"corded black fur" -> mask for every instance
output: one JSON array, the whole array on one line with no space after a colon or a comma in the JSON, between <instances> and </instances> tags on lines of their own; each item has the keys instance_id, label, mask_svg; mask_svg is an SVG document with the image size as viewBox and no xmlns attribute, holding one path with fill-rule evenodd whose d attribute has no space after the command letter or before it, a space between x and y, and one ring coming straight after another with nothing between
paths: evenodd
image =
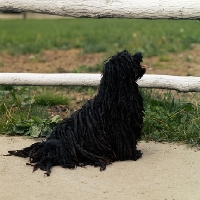
<instances>
[{"instance_id":1,"label":"corded black fur","mask_svg":"<svg viewBox=\"0 0 200 200\"><path fill-rule=\"evenodd\" d=\"M123 51L105 61L101 79L97 95L92 99L88 101L78 110L69 117L58 123L46 141L34 143L34 144L21 150L9 151L9 155L13 155L23 157L30 157L30 165L34 166L34 171L39 168L45 171L48 176L50 175L52 166L59 165L65 168L74 168L77 166L82 166L89 165L100 166L100 170L105 170L107 165L115 161L130 160L136 160L142 156L142 154L136 147L137 141L141 135L141 130L143 126L143 117L144 115L143 100L139 92L136 81L144 75L145 69L141 67L140 62L142 62L142 56L140 52L133 55L129 54L127 51Z\"/></svg>"}]
</instances>

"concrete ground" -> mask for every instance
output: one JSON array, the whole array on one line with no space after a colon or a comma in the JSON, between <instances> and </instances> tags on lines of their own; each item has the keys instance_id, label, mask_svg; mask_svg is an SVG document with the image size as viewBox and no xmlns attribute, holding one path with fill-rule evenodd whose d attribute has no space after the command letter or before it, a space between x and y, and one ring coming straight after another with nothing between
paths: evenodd
<instances>
[{"instance_id":1,"label":"concrete ground","mask_svg":"<svg viewBox=\"0 0 200 200\"><path fill-rule=\"evenodd\" d=\"M143 142L139 142L138 149L142 150L143 154L142 158L135 162L134 161L116 162L108 166L106 170L100 173L99 168L89 166L83 168L79 167L74 170L65 169L59 166L54 167L50 177L46 177L43 171L39 170L32 173L32 167L26 165L28 159L11 156L3 156L9 150L21 149L37 141L33 139L27 139L20 137L10 137L0 136L0 200L39 200L64 199L85 200L91 199L100 200L104 199L115 200L174 200L200 200L200 151L196 149L192 149L184 145L170 144L164 144L151 142L147 143Z\"/></svg>"}]
</instances>

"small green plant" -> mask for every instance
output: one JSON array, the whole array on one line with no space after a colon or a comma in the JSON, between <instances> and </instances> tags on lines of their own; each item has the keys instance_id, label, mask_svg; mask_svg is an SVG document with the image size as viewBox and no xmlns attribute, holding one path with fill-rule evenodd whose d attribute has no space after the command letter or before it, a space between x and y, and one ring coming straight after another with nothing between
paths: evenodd
<instances>
[{"instance_id":1,"label":"small green plant","mask_svg":"<svg viewBox=\"0 0 200 200\"><path fill-rule=\"evenodd\" d=\"M10 123L7 129L7 133L5 133L10 135L14 134L17 134L25 136L38 137L48 137L51 132L54 126L61 120L60 116L56 115L51 119L43 119L37 116L30 116L32 117L26 120L21 120L17 121L14 123Z\"/></svg>"}]
</instances>

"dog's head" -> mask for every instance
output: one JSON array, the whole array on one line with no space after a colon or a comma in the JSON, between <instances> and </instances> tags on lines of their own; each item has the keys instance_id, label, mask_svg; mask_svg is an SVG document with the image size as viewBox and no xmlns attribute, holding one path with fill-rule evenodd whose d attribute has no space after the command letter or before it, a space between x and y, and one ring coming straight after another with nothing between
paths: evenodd
<instances>
[{"instance_id":1,"label":"dog's head","mask_svg":"<svg viewBox=\"0 0 200 200\"><path fill-rule=\"evenodd\" d=\"M119 108L124 111L127 111L127 113L134 113L136 119L140 121L136 123L142 124L141 116L141 110L143 110L143 104L142 98L140 95L136 81L142 77L146 71L145 67L148 67L141 64L142 60L142 54L139 52L133 55L131 55L127 50L120 52L110 58L106 61L105 61L101 79L98 92L98 99L102 100L104 111L105 112L111 113L112 117L117 117L119 113ZM135 101L139 102L135 104Z\"/></svg>"},{"instance_id":2,"label":"dog's head","mask_svg":"<svg viewBox=\"0 0 200 200\"><path fill-rule=\"evenodd\" d=\"M143 62L142 58L144 57L142 56L141 52L137 52L136 54L132 55L133 63L134 63L133 65L133 69L135 76L135 80L139 79L145 74L146 70L146 68L149 66L141 64L141 62Z\"/></svg>"},{"instance_id":3,"label":"dog's head","mask_svg":"<svg viewBox=\"0 0 200 200\"><path fill-rule=\"evenodd\" d=\"M126 101L130 100L134 94L138 94L138 86L136 82L139 79L143 76L146 71L145 67L147 67L148 66L144 65L141 64L142 60L142 54L139 52L133 55L132 55L125 50L125 51L120 52L110 58L104 62L104 66L102 74L103 75L100 82L99 89L99 96L103 96L102 97L108 106L108 107L114 104L119 105L120 103L120 105Z\"/></svg>"},{"instance_id":4,"label":"dog's head","mask_svg":"<svg viewBox=\"0 0 200 200\"><path fill-rule=\"evenodd\" d=\"M142 57L143 59L141 52L137 52L136 54L132 55L127 51L125 50L121 52L120 52L113 56L105 62L105 65L103 71L103 75L110 74L114 74L115 78L119 80L130 79L133 81L137 81L139 79L145 74L147 65L142 65L141 62L143 62Z\"/></svg>"}]
</instances>

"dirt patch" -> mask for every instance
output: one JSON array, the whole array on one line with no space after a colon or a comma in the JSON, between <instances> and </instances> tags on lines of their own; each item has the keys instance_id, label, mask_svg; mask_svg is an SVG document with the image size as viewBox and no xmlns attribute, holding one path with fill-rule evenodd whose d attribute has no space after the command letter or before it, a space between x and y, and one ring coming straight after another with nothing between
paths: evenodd
<instances>
[{"instance_id":1,"label":"dirt patch","mask_svg":"<svg viewBox=\"0 0 200 200\"><path fill-rule=\"evenodd\" d=\"M39 54L32 54L20 55L11 56L4 52L0 52L0 72L25 72L48 73L62 73L71 72L81 66L86 66L91 67L102 62L105 58L104 53L99 53L87 54L83 53L80 49L72 49L70 50L46 50ZM177 53L174 54L170 53L167 55L148 58L143 59L145 64L149 65L147 72L147 74L164 74L171 75L194 76L200 76L200 44L193 44L192 49Z\"/></svg>"},{"instance_id":2,"label":"dirt patch","mask_svg":"<svg viewBox=\"0 0 200 200\"><path fill-rule=\"evenodd\" d=\"M144 60L149 66L149 68L147 72L149 74L158 74L187 76L200 76L200 44L193 44L192 46L191 44L191 49L178 53L170 53L167 55L159 56L148 58L144 58Z\"/></svg>"},{"instance_id":3,"label":"dirt patch","mask_svg":"<svg viewBox=\"0 0 200 200\"><path fill-rule=\"evenodd\" d=\"M62 73L71 72L81 66L85 65L90 67L95 65L99 63L103 60L103 53L85 54L79 49L72 49L70 50L46 50L44 51L40 54L34 54L18 55L12 56L4 52L0 52L0 72L13 72L11 73L18 72L22 73L24 72L47 73Z\"/></svg>"}]
</instances>

